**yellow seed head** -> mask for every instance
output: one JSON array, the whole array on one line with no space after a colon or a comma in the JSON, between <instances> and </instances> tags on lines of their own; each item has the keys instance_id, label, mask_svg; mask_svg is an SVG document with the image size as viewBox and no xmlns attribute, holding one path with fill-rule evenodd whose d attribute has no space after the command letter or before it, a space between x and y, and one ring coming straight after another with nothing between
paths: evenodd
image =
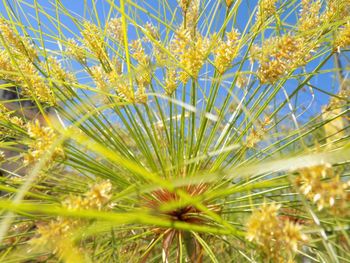
<instances>
[{"instance_id":1,"label":"yellow seed head","mask_svg":"<svg viewBox=\"0 0 350 263\"><path fill-rule=\"evenodd\" d=\"M350 20L346 25L339 30L336 36L336 38L334 42L334 48L338 50L341 48L345 48L349 46L350 46Z\"/></svg>"},{"instance_id":2,"label":"yellow seed head","mask_svg":"<svg viewBox=\"0 0 350 263\"><path fill-rule=\"evenodd\" d=\"M124 44L124 34L122 24L122 18L112 18L108 23L108 32L110 36L122 45Z\"/></svg>"},{"instance_id":3,"label":"yellow seed head","mask_svg":"<svg viewBox=\"0 0 350 263\"><path fill-rule=\"evenodd\" d=\"M214 60L214 64L220 74L223 74L228 68L231 64L231 63L237 55L238 51L238 44L239 34L236 30L232 30L232 31L227 33L227 39L226 41L222 41L220 40L213 52L215 57Z\"/></svg>"},{"instance_id":4,"label":"yellow seed head","mask_svg":"<svg viewBox=\"0 0 350 263\"><path fill-rule=\"evenodd\" d=\"M170 95L175 91L178 85L177 80L177 73L175 68L167 68L166 74L165 85L165 89L167 94Z\"/></svg>"},{"instance_id":5,"label":"yellow seed head","mask_svg":"<svg viewBox=\"0 0 350 263\"><path fill-rule=\"evenodd\" d=\"M14 32L11 28L9 24L4 18L0 18L0 33L2 37L0 44L2 41L6 41L6 44L11 48L14 53L17 53L27 58L32 61L36 60L38 57L37 53L35 49L31 43L25 38L22 37L15 33Z\"/></svg>"},{"instance_id":6,"label":"yellow seed head","mask_svg":"<svg viewBox=\"0 0 350 263\"><path fill-rule=\"evenodd\" d=\"M259 209L254 210L247 223L247 229L246 238L251 242L256 244L266 260L270 260L273 262L286 262L293 259L293 257L298 248L303 243L307 240L306 236L302 234L300 225L293 223L288 220L287 221L283 220L277 215L280 208L280 205L264 203Z\"/></svg>"},{"instance_id":7,"label":"yellow seed head","mask_svg":"<svg viewBox=\"0 0 350 263\"><path fill-rule=\"evenodd\" d=\"M258 22L262 22L268 18L276 13L276 2L277 4L278 0L260 0L259 3L259 7L257 13L257 20Z\"/></svg>"},{"instance_id":8,"label":"yellow seed head","mask_svg":"<svg viewBox=\"0 0 350 263\"><path fill-rule=\"evenodd\" d=\"M318 165L304 168L298 170L298 175L296 179L296 184L299 188L302 193L312 202L316 204L319 210L327 209L331 212L337 214L347 214L347 203L350 198L350 194L347 190L350 186L350 182L343 182L340 178L335 172L333 166L327 163Z\"/></svg>"},{"instance_id":9,"label":"yellow seed head","mask_svg":"<svg viewBox=\"0 0 350 263\"><path fill-rule=\"evenodd\" d=\"M47 152L50 148L52 144L57 138L58 136L52 128L43 126L40 125L38 119L33 122L29 122L27 125L27 132L29 136L32 140L29 144L29 149L27 153L24 158L24 162L26 165L37 161L41 159L44 154L47 154ZM62 147L58 146L54 150L50 160L48 162L49 165L55 160L64 158L64 152Z\"/></svg>"},{"instance_id":10,"label":"yellow seed head","mask_svg":"<svg viewBox=\"0 0 350 263\"><path fill-rule=\"evenodd\" d=\"M79 46L75 40L73 39L69 39L67 43L67 46L66 51L69 56L75 59L82 64L86 64L86 51L83 47Z\"/></svg>"},{"instance_id":11,"label":"yellow seed head","mask_svg":"<svg viewBox=\"0 0 350 263\"><path fill-rule=\"evenodd\" d=\"M108 64L109 64L109 59L106 50L105 46L105 42L100 28L96 25L92 23L85 21L83 24L84 28L81 32L81 33L83 37L83 44L94 54L97 59L101 61L101 63Z\"/></svg>"}]
</instances>

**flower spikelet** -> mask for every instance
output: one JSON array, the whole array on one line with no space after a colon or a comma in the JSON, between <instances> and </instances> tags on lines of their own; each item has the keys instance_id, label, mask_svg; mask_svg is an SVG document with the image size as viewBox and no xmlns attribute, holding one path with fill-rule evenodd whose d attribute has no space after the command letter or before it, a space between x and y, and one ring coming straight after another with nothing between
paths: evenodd
<instances>
[{"instance_id":1,"label":"flower spikelet","mask_svg":"<svg viewBox=\"0 0 350 263\"><path fill-rule=\"evenodd\" d=\"M117 41L120 43L118 44L123 44L124 42L124 36L122 24L122 18L112 18L108 23L108 31L111 37Z\"/></svg>"},{"instance_id":2,"label":"flower spikelet","mask_svg":"<svg viewBox=\"0 0 350 263\"><path fill-rule=\"evenodd\" d=\"M50 105L56 105L56 99L52 91L48 86L44 79L39 73L35 66L29 60L25 58L19 57L17 61L18 67L13 66L11 60L8 55L7 51L0 51L0 65L5 72L0 74L0 78L7 80L16 84L22 88L23 95L36 98L41 102L46 103ZM18 72L19 70L21 74L12 74L12 72Z\"/></svg>"},{"instance_id":3,"label":"flower spikelet","mask_svg":"<svg viewBox=\"0 0 350 263\"><path fill-rule=\"evenodd\" d=\"M274 203L270 204L263 203L259 209L254 210L247 223L247 229L246 238L251 242L255 243L261 251L264 258L273 262L284 262L291 261L293 258L295 253L300 245L307 240L306 236L301 231L301 226L295 223L283 220L278 216L278 212L281 206Z\"/></svg>"},{"instance_id":4,"label":"flower spikelet","mask_svg":"<svg viewBox=\"0 0 350 263\"><path fill-rule=\"evenodd\" d=\"M69 56L75 59L80 63L82 64L86 64L86 59L87 61L86 54L86 50L81 46L73 39L69 39L67 42L67 46L66 51Z\"/></svg>"},{"instance_id":5,"label":"flower spikelet","mask_svg":"<svg viewBox=\"0 0 350 263\"><path fill-rule=\"evenodd\" d=\"M317 205L318 210L322 210L325 208L329 211L335 214L344 214L347 209L347 203L350 199L350 195L347 191L350 187L350 182L344 182L340 179L339 175L335 173L334 169L331 164L327 163L317 165L303 168L298 170L298 175L296 179L296 184L299 188L302 193L311 201Z\"/></svg>"},{"instance_id":6,"label":"flower spikelet","mask_svg":"<svg viewBox=\"0 0 350 263\"><path fill-rule=\"evenodd\" d=\"M88 224L88 222L80 219L58 217L46 224L42 223L37 223L37 237L33 238L30 243L35 246L45 246L54 254L61 256L66 252L67 247L67 243L73 246L73 239L74 231L78 230L81 227ZM84 196L70 196L62 202L62 206L70 210L78 210L95 209L102 210L107 205L111 198L111 194L112 186L109 180L94 184L91 186L89 191L84 194ZM67 251L71 251L70 247Z\"/></svg>"},{"instance_id":7,"label":"flower spikelet","mask_svg":"<svg viewBox=\"0 0 350 263\"><path fill-rule=\"evenodd\" d=\"M277 0L260 0L259 3L259 7L257 13L257 20L258 22L262 22L268 18L276 13L276 6Z\"/></svg>"},{"instance_id":8,"label":"flower spikelet","mask_svg":"<svg viewBox=\"0 0 350 263\"><path fill-rule=\"evenodd\" d=\"M338 31L336 38L334 42L334 45L335 49L339 50L341 48L345 48L349 46L350 46L350 20L347 24Z\"/></svg>"},{"instance_id":9,"label":"flower spikelet","mask_svg":"<svg viewBox=\"0 0 350 263\"><path fill-rule=\"evenodd\" d=\"M47 126L40 126L38 119L33 122L29 122L27 125L27 131L30 138L33 139L29 144L29 148L28 152L24 157L24 163L29 164L34 162L40 160L44 154L47 154L47 152L50 148L52 144L57 138L58 136L53 129ZM49 163L51 163L55 160L64 158L64 152L62 147L57 146L54 150Z\"/></svg>"},{"instance_id":10,"label":"flower spikelet","mask_svg":"<svg viewBox=\"0 0 350 263\"><path fill-rule=\"evenodd\" d=\"M217 46L214 50L215 59L214 60L214 64L220 74L223 74L227 69L230 65L234 58L236 57L238 50L237 46L239 38L239 32L235 30L231 30L233 31L227 33L227 40L225 41L220 40L218 45Z\"/></svg>"},{"instance_id":11,"label":"flower spikelet","mask_svg":"<svg viewBox=\"0 0 350 263\"><path fill-rule=\"evenodd\" d=\"M109 64L108 61L109 61L108 56L106 52L104 39L100 28L94 24L86 21L83 23L84 29L81 33L83 37L83 42L84 44L95 56L98 59L104 64Z\"/></svg>"},{"instance_id":12,"label":"flower spikelet","mask_svg":"<svg viewBox=\"0 0 350 263\"><path fill-rule=\"evenodd\" d=\"M47 63L49 67L50 73L51 76L53 80L57 80L64 83L76 83L77 81L75 77L72 73L65 71L57 60L57 59L52 57L48 57Z\"/></svg>"},{"instance_id":13,"label":"flower spikelet","mask_svg":"<svg viewBox=\"0 0 350 263\"><path fill-rule=\"evenodd\" d=\"M171 48L176 55L183 70L179 74L179 78L181 82L186 83L190 77L196 78L199 72L203 65L207 56L209 45L209 39L203 37L198 33L194 39L192 37L190 31L185 29L180 29L176 34L175 38L171 44Z\"/></svg>"},{"instance_id":14,"label":"flower spikelet","mask_svg":"<svg viewBox=\"0 0 350 263\"><path fill-rule=\"evenodd\" d=\"M8 23L4 18L0 18L0 34L1 34L4 41L6 41L6 44L9 45L13 52L17 53L27 58L32 61L36 60L38 57L37 53L35 49L31 43L25 38L20 36L13 31Z\"/></svg>"},{"instance_id":15,"label":"flower spikelet","mask_svg":"<svg viewBox=\"0 0 350 263\"><path fill-rule=\"evenodd\" d=\"M171 95L176 89L178 85L177 80L177 73L175 68L167 68L166 72L165 85L165 89L168 95Z\"/></svg>"},{"instance_id":16,"label":"flower spikelet","mask_svg":"<svg viewBox=\"0 0 350 263\"><path fill-rule=\"evenodd\" d=\"M309 32L313 30L319 26L321 22L320 12L321 6L321 1L303 0L301 4L302 8L300 13L300 17L298 23L298 29L299 31L307 34Z\"/></svg>"},{"instance_id":17,"label":"flower spikelet","mask_svg":"<svg viewBox=\"0 0 350 263\"><path fill-rule=\"evenodd\" d=\"M138 85L144 88L145 87L150 84L152 76L152 74L150 64L150 59L148 55L146 54L144 49L142 45L142 41L139 39L132 42L131 46L133 53L134 58L138 64L138 66L136 69L136 81Z\"/></svg>"},{"instance_id":18,"label":"flower spikelet","mask_svg":"<svg viewBox=\"0 0 350 263\"><path fill-rule=\"evenodd\" d=\"M20 65L20 69L23 73L23 77L19 76L17 81L20 85L23 90L24 95L37 98L40 102L47 103L50 105L56 105L56 99L52 91L48 86L44 79L38 72L33 64L27 61L25 61Z\"/></svg>"},{"instance_id":19,"label":"flower spikelet","mask_svg":"<svg viewBox=\"0 0 350 263\"><path fill-rule=\"evenodd\" d=\"M273 37L265 41L261 48L256 47L253 49L252 58L258 61L260 65L258 72L258 77L262 83L273 83L288 72L300 66L304 65L309 57L311 51L311 47L307 46L303 41L303 40L295 36L288 35L284 35L280 37Z\"/></svg>"}]
</instances>

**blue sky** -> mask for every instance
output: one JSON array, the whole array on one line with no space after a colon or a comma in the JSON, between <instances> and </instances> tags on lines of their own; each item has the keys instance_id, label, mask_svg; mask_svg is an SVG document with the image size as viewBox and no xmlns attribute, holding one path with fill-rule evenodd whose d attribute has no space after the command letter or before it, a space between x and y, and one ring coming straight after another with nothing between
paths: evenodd
<instances>
[{"instance_id":1,"label":"blue sky","mask_svg":"<svg viewBox=\"0 0 350 263\"><path fill-rule=\"evenodd\" d=\"M95 14L91 0L62 0L61 2L63 7L69 9L73 18L61 14L59 18L68 29L61 29L66 37L74 37L74 34L79 34L79 30L75 24L73 19L85 19L96 22L99 21L102 28L104 27L107 17L112 17L118 14L115 10L110 13L110 6L107 0L96 0L95 5L97 11ZM24 0L20 1L16 0L7 0L14 8L13 10L25 26L31 24L31 28L38 29L38 25L36 22L36 15L35 11L32 7L35 2L44 8L55 18L55 1L39 0ZM157 15L157 10L161 10L157 0L150 1L134 1L150 13L139 12L138 23L147 23L145 22L158 23L149 14ZM236 18L236 27L242 32L257 1L243 1ZM319 88L333 93L337 84L334 78L334 74L320 74L313 78L311 83ZM314 89L315 94L314 101L310 109L310 116L319 111L321 106L327 103L329 97ZM42 30L51 34L58 34L55 27L55 23L43 15L40 15ZM216 14L216 20L214 24L221 25L225 12L223 5ZM305 92L299 94L299 102L307 104L311 97L310 92ZM295 89L297 82L292 80L285 84L285 90L289 93ZM47 48L54 50L58 48L57 41L56 42L49 38L46 44ZM206 12L210 12L217 0L205 1ZM0 4L1 14L7 18L7 12L4 6L4 0ZM177 5L175 0L167 1L170 9L174 10ZM333 60L330 60L322 69L333 68ZM317 59L306 67L312 69L319 63ZM296 18L294 14L287 19L288 23L293 24ZM129 35L130 39L136 38L135 31L130 30ZM166 11L166 19L171 20L170 13ZM181 17L179 11L177 19L180 23ZM116 6L120 5L119 1L113 1ZM38 35L36 32L31 32L34 34ZM23 3L18 5L15 3ZM281 100L285 98L281 97Z\"/></svg>"}]
</instances>

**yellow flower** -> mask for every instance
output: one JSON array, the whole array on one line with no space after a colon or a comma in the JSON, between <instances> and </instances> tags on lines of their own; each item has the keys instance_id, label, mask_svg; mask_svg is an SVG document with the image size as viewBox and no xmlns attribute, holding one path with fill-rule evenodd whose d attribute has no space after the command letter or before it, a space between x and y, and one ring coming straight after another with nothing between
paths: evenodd
<instances>
[{"instance_id":1,"label":"yellow flower","mask_svg":"<svg viewBox=\"0 0 350 263\"><path fill-rule=\"evenodd\" d=\"M175 54L183 70L179 74L179 80L184 83L186 83L190 77L196 78L205 61L208 54L209 43L210 45L209 39L204 38L198 31L195 38L192 37L191 32L187 29L182 29L178 31L177 30L175 38L172 42L170 48Z\"/></svg>"},{"instance_id":2,"label":"yellow flower","mask_svg":"<svg viewBox=\"0 0 350 263\"><path fill-rule=\"evenodd\" d=\"M247 231L246 236L247 240L256 244L263 256L267 261L271 260L273 262L286 262L292 261L295 253L302 243L306 242L307 238L301 231L301 226L288 220L283 220L278 216L278 212L281 206L274 203L270 204L263 203L259 208L254 210L247 222Z\"/></svg>"},{"instance_id":3,"label":"yellow flower","mask_svg":"<svg viewBox=\"0 0 350 263\"><path fill-rule=\"evenodd\" d=\"M334 44L335 49L339 50L341 48L345 48L349 46L350 46L350 20L346 25L339 30L337 34L335 39Z\"/></svg>"},{"instance_id":4,"label":"yellow flower","mask_svg":"<svg viewBox=\"0 0 350 263\"><path fill-rule=\"evenodd\" d=\"M100 28L94 24L86 21L83 24L84 28L81 32L81 33L83 37L83 43L95 56L101 63L105 65L109 65L109 59L106 51L104 38Z\"/></svg>"},{"instance_id":5,"label":"yellow flower","mask_svg":"<svg viewBox=\"0 0 350 263\"><path fill-rule=\"evenodd\" d=\"M4 18L0 18L0 34L2 35L3 41L6 41L6 43L12 50L12 52L19 54L27 58L32 61L36 60L38 57L37 53L34 47L33 46L27 39L20 36L14 33L9 24Z\"/></svg>"},{"instance_id":6,"label":"yellow flower","mask_svg":"<svg viewBox=\"0 0 350 263\"><path fill-rule=\"evenodd\" d=\"M33 122L29 122L27 125L27 130L29 137L33 139L29 144L29 148L28 152L24 157L24 163L29 164L34 162L40 160L44 154L46 154L49 149L54 141L56 140L58 136L52 128L43 126L40 125L38 119ZM64 158L64 152L62 147L58 146L54 150L50 160L48 162L49 165L55 160Z\"/></svg>"},{"instance_id":7,"label":"yellow flower","mask_svg":"<svg viewBox=\"0 0 350 263\"><path fill-rule=\"evenodd\" d=\"M322 210L326 208L329 211L335 214L343 215L348 213L347 211L348 205L347 203L350 198L350 193L346 190L350 188L350 182L343 182L340 178L335 172L331 164L327 163L317 165L303 168L298 170L298 175L296 179L296 183L302 193L311 201L317 205L318 210Z\"/></svg>"},{"instance_id":8,"label":"yellow flower","mask_svg":"<svg viewBox=\"0 0 350 263\"><path fill-rule=\"evenodd\" d=\"M87 61L86 55L86 51L83 47L79 46L75 40L73 39L68 39L67 44L66 51L68 55L75 59L80 63L82 64L86 64L86 59Z\"/></svg>"},{"instance_id":9,"label":"yellow flower","mask_svg":"<svg viewBox=\"0 0 350 263\"><path fill-rule=\"evenodd\" d=\"M124 45L124 36L122 24L122 19L120 18L114 18L109 21L107 26L108 28L108 32L111 37L119 42L119 44Z\"/></svg>"},{"instance_id":10,"label":"yellow flower","mask_svg":"<svg viewBox=\"0 0 350 263\"><path fill-rule=\"evenodd\" d=\"M219 40L217 44L215 45L217 46L214 50L214 64L220 74L222 74L227 70L231 63L237 55L238 51L238 45L239 35L238 31L234 30L231 30L233 31L227 33L227 40L225 41Z\"/></svg>"},{"instance_id":11,"label":"yellow flower","mask_svg":"<svg viewBox=\"0 0 350 263\"><path fill-rule=\"evenodd\" d=\"M276 3L279 1L277 0L260 0L258 4L259 4L259 7L257 13L257 20L260 24L262 22L271 16L276 13Z\"/></svg>"}]
</instances>

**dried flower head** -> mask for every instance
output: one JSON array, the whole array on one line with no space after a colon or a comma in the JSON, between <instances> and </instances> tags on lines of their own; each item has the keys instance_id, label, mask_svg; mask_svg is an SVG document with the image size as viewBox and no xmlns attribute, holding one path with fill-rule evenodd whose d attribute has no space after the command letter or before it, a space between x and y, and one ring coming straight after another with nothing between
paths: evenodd
<instances>
[{"instance_id":1,"label":"dried flower head","mask_svg":"<svg viewBox=\"0 0 350 263\"><path fill-rule=\"evenodd\" d=\"M298 175L296 179L296 184L299 188L302 193L311 201L317 205L318 210L327 209L331 212L337 214L342 214L346 213L348 207L347 203L350 199L350 193L346 190L350 188L350 182L343 182L340 178L335 172L331 164L327 163L323 163L315 166L307 167L298 170Z\"/></svg>"},{"instance_id":2,"label":"dried flower head","mask_svg":"<svg viewBox=\"0 0 350 263\"><path fill-rule=\"evenodd\" d=\"M47 152L58 136L55 131L51 128L46 126L41 126L38 120L34 120L36 121L27 123L27 130L29 137L33 140L29 142L29 148L28 152L24 157L24 164L30 164L37 161L41 159L44 154L47 154ZM51 164L53 161L62 159L65 155L62 147L58 145L54 150L51 157L47 164Z\"/></svg>"},{"instance_id":3,"label":"dried flower head","mask_svg":"<svg viewBox=\"0 0 350 263\"><path fill-rule=\"evenodd\" d=\"M202 212L193 205L184 205L180 207L163 211L161 208L169 203L179 201L180 197L175 192L171 192L165 189L161 189L152 192L148 195L143 197L142 203L154 213L158 213L160 217L165 217L174 222L184 222L192 224L204 224L209 223L209 219L201 217ZM172 228L165 229L159 228L153 228L152 230L156 235L156 237L163 237L162 247L164 255L164 262L168 261L170 250L172 243L179 244L176 240L181 237L184 238L184 233ZM186 239L192 241L195 248L190 251L191 262L201 262L201 259L203 250L202 246L190 233L186 233ZM197 185L189 185L181 189L191 196L195 197L204 193L208 188L208 186L204 184L199 184ZM218 206L205 204L208 209L214 212L218 212ZM145 261L149 255L147 254L143 260Z\"/></svg>"},{"instance_id":4,"label":"dried flower head","mask_svg":"<svg viewBox=\"0 0 350 263\"><path fill-rule=\"evenodd\" d=\"M257 245L263 256L267 261L271 260L273 262L287 262L288 260L292 260L298 248L303 243L307 240L306 236L301 231L301 226L295 223L289 221L283 220L278 216L278 212L281 206L274 203L270 204L263 203L259 208L254 210L247 222L247 229L246 238Z\"/></svg>"}]
</instances>

